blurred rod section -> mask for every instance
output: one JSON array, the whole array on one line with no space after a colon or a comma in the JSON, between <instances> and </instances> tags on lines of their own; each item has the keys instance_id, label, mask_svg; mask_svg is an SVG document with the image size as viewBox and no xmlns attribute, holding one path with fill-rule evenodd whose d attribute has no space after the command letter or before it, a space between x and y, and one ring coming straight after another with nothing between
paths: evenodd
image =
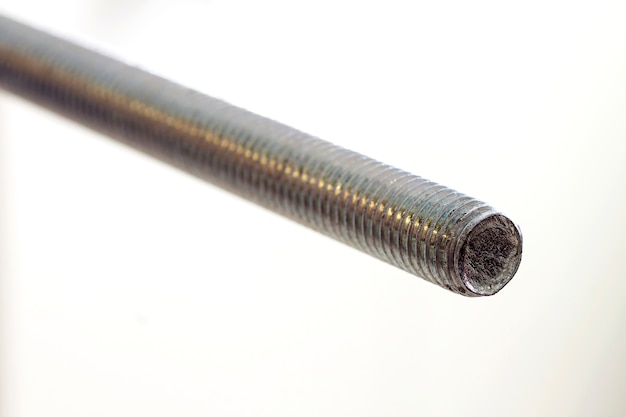
<instances>
[{"instance_id":1,"label":"blurred rod section","mask_svg":"<svg viewBox=\"0 0 626 417\"><path fill-rule=\"evenodd\" d=\"M0 86L14 93L221 187L451 291L470 296L493 295L513 278L521 260L522 240L518 227L510 220L486 204L445 187L353 152L97 53L0 16ZM263 243L263 237L249 237L239 250L242 254ZM314 262L324 262L324 255L316 253ZM207 222L219 222L208 213Z\"/></svg>"}]
</instances>

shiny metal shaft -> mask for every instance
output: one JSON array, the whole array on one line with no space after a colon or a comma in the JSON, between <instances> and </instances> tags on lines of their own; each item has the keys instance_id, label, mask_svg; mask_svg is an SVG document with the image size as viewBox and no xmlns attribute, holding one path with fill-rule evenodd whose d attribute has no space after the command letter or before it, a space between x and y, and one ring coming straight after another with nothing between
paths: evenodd
<instances>
[{"instance_id":1,"label":"shiny metal shaft","mask_svg":"<svg viewBox=\"0 0 626 417\"><path fill-rule=\"evenodd\" d=\"M484 203L432 182L384 164L125 64L0 16L0 86L186 171L438 285L464 295L491 295L500 290L514 275L521 259L522 236L513 222Z\"/></svg>"}]
</instances>

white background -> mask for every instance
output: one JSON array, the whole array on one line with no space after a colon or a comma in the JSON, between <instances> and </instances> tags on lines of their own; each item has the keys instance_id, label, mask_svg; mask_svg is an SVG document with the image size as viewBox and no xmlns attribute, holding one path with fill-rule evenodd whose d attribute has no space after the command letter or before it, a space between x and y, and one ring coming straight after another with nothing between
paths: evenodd
<instances>
[{"instance_id":1,"label":"white background","mask_svg":"<svg viewBox=\"0 0 626 417\"><path fill-rule=\"evenodd\" d=\"M495 297L471 299L452 294L186 175L7 94L0 92L0 412L3 417L66 416L624 416L626 410L626 4L622 1L433 2L267 1L3 1L0 12L99 48L199 90L488 201L511 216L524 232L524 256L518 275Z\"/></svg>"}]
</instances>

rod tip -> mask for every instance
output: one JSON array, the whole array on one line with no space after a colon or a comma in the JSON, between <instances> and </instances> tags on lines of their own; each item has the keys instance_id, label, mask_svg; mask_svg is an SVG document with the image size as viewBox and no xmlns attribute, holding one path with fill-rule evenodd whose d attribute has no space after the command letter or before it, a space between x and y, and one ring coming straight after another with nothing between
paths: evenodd
<instances>
[{"instance_id":1,"label":"rod tip","mask_svg":"<svg viewBox=\"0 0 626 417\"><path fill-rule=\"evenodd\" d=\"M494 214L482 220L472 228L460 250L459 263L459 273L464 284L473 295L482 296L493 295L502 289L514 276L520 264L522 253L522 236L518 227L506 216L499 214Z\"/></svg>"}]
</instances>

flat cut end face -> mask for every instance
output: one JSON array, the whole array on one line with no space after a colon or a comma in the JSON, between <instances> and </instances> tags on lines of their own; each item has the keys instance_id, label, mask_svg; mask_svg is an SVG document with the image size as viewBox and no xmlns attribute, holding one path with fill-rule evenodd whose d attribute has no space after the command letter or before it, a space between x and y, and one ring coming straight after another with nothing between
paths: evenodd
<instances>
[{"instance_id":1,"label":"flat cut end face","mask_svg":"<svg viewBox=\"0 0 626 417\"><path fill-rule=\"evenodd\" d=\"M458 267L461 278L469 291L480 296L493 295L503 288L512 279L518 268L521 260L522 250L522 236L517 226L505 216L498 214L487 217L480 222L469 232L465 242L461 248Z\"/></svg>"}]
</instances>

